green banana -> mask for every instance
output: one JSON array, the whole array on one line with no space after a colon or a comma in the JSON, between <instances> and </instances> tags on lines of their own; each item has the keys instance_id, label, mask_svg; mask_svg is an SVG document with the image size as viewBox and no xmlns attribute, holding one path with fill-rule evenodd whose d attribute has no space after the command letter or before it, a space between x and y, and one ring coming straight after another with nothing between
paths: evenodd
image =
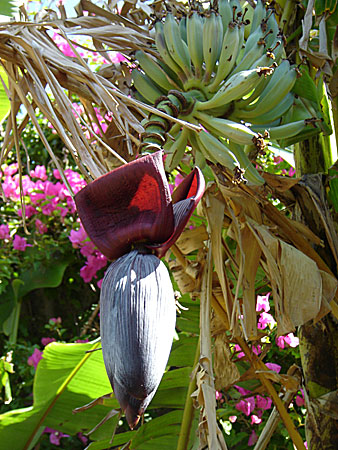
<instances>
[{"instance_id":1,"label":"green banana","mask_svg":"<svg viewBox=\"0 0 338 450\"><path fill-rule=\"evenodd\" d=\"M249 68L256 68L257 66L257 61L262 55L264 51L264 44L262 44L256 43L251 49L248 53L244 54L242 59L238 62L236 68L232 71L232 75L240 72Z\"/></svg>"},{"instance_id":2,"label":"green banana","mask_svg":"<svg viewBox=\"0 0 338 450\"><path fill-rule=\"evenodd\" d=\"M133 69L131 73L134 85L134 86L138 92L145 100L151 104L154 104L157 99L163 94L153 83L147 75L143 74L137 69Z\"/></svg>"},{"instance_id":3,"label":"green banana","mask_svg":"<svg viewBox=\"0 0 338 450\"><path fill-rule=\"evenodd\" d=\"M202 131L197 134L196 139L197 144L206 159L208 159L212 162L219 163L224 166L231 170L238 166L236 161L226 147L215 137L211 134L204 131Z\"/></svg>"},{"instance_id":4,"label":"green banana","mask_svg":"<svg viewBox=\"0 0 338 450\"><path fill-rule=\"evenodd\" d=\"M267 22L267 31L272 29L272 33L267 36L266 40L266 44L267 48L271 47L273 46L276 39L279 34L279 27L276 20L275 15L272 13L268 19ZM268 11L267 16L271 13Z\"/></svg>"},{"instance_id":5,"label":"green banana","mask_svg":"<svg viewBox=\"0 0 338 450\"><path fill-rule=\"evenodd\" d=\"M163 61L179 78L183 82L187 79L183 71L180 67L171 56L167 47L165 38L164 33L163 24L159 21L155 23L155 41L156 47Z\"/></svg>"},{"instance_id":6,"label":"green banana","mask_svg":"<svg viewBox=\"0 0 338 450\"><path fill-rule=\"evenodd\" d=\"M250 36L258 27L260 28L261 23L264 18L265 18L266 14L266 10L261 0L258 0L255 7L251 24L250 32Z\"/></svg>"},{"instance_id":7,"label":"green banana","mask_svg":"<svg viewBox=\"0 0 338 450\"><path fill-rule=\"evenodd\" d=\"M204 81L208 83L215 68L216 62L220 54L221 48L223 41L223 27L221 17L214 12L211 12L210 16L205 19L203 27L203 54L205 66L205 70Z\"/></svg>"},{"instance_id":8,"label":"green banana","mask_svg":"<svg viewBox=\"0 0 338 450\"><path fill-rule=\"evenodd\" d=\"M265 128L258 127L258 132L264 133L266 131L269 133L270 139L275 140L286 138L290 138L296 135L306 129L310 129L311 128L308 124L306 120L301 120L289 123L275 127Z\"/></svg>"},{"instance_id":9,"label":"green banana","mask_svg":"<svg viewBox=\"0 0 338 450\"><path fill-rule=\"evenodd\" d=\"M216 94L209 100L205 102L196 102L195 108L199 111L207 110L227 104L234 100L241 98L250 92L255 86L260 77L261 76L270 75L274 70L270 68L257 68L259 69L245 70L233 75L221 86Z\"/></svg>"},{"instance_id":10,"label":"green banana","mask_svg":"<svg viewBox=\"0 0 338 450\"><path fill-rule=\"evenodd\" d=\"M179 27L172 13L168 13L166 17L163 27L164 35L166 44L171 57L180 67L188 78L191 76L191 61L188 48L185 42L182 40L180 32Z\"/></svg>"},{"instance_id":11,"label":"green banana","mask_svg":"<svg viewBox=\"0 0 338 450\"><path fill-rule=\"evenodd\" d=\"M170 78L167 74L156 61L156 60L151 57L142 51L138 50L135 55L142 69L150 79L160 87L166 91L173 89L179 89L176 83L172 80Z\"/></svg>"},{"instance_id":12,"label":"green banana","mask_svg":"<svg viewBox=\"0 0 338 450\"><path fill-rule=\"evenodd\" d=\"M239 50L239 46L240 34L239 28L236 23L234 26L229 26L224 36L223 41L221 52L218 63L216 75L208 87L208 92L213 92L217 90L219 85L227 76L231 71L236 61L237 55Z\"/></svg>"},{"instance_id":13,"label":"green banana","mask_svg":"<svg viewBox=\"0 0 338 450\"><path fill-rule=\"evenodd\" d=\"M218 3L218 10L222 20L223 30L223 34L225 34L227 30L229 25L233 20L233 10L228 0L219 0Z\"/></svg>"},{"instance_id":14,"label":"green banana","mask_svg":"<svg viewBox=\"0 0 338 450\"><path fill-rule=\"evenodd\" d=\"M270 82L264 90L260 96L257 102L251 107L250 106L245 110L241 111L241 115L244 120L250 119L253 117L267 113L280 103L283 99L291 90L296 80L297 74L295 70L291 69L285 74L277 79L279 84L276 84L276 79L272 84L270 80Z\"/></svg>"},{"instance_id":15,"label":"green banana","mask_svg":"<svg viewBox=\"0 0 338 450\"><path fill-rule=\"evenodd\" d=\"M242 169L245 170L245 178L253 184L257 185L261 185L265 183L265 181L260 175L257 170L250 161L248 157L244 151L242 146L237 144L231 143L231 146L228 147L228 151L233 154Z\"/></svg>"},{"instance_id":16,"label":"green banana","mask_svg":"<svg viewBox=\"0 0 338 450\"><path fill-rule=\"evenodd\" d=\"M195 117L201 121L202 125L210 131L231 140L236 143L244 145L249 145L253 143L253 138L258 136L257 134L244 125L237 122L235 122L225 119L216 118L207 114L196 112Z\"/></svg>"},{"instance_id":17,"label":"green banana","mask_svg":"<svg viewBox=\"0 0 338 450\"><path fill-rule=\"evenodd\" d=\"M267 112L263 114L259 115L253 115L248 121L252 124L267 124L272 122L284 115L289 109L292 105L294 101L294 95L289 92L276 106ZM245 120L243 116L244 110L241 110L230 116L229 119L236 120L235 117L239 120ZM238 114L238 116L235 115Z\"/></svg>"},{"instance_id":18,"label":"green banana","mask_svg":"<svg viewBox=\"0 0 338 450\"><path fill-rule=\"evenodd\" d=\"M179 27L181 39L187 44L187 26L186 28L187 22L187 18L184 16L180 19L179 23Z\"/></svg>"},{"instance_id":19,"label":"green banana","mask_svg":"<svg viewBox=\"0 0 338 450\"><path fill-rule=\"evenodd\" d=\"M166 160L165 161L165 169L169 172L175 169L181 161L184 155L186 148L189 134L189 130L185 127L179 132L179 133L172 145L168 151Z\"/></svg>"},{"instance_id":20,"label":"green banana","mask_svg":"<svg viewBox=\"0 0 338 450\"><path fill-rule=\"evenodd\" d=\"M202 75L203 53L203 42L202 38L203 32L203 19L197 12L193 12L187 19L187 41L188 47L192 62L194 66L195 70L195 77L200 79Z\"/></svg>"}]
</instances>

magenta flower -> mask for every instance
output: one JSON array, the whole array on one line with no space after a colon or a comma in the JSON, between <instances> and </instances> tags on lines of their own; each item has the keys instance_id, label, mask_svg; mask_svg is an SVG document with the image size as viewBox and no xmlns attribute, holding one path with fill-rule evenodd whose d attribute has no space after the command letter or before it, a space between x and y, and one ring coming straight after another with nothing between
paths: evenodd
<instances>
[{"instance_id":1,"label":"magenta flower","mask_svg":"<svg viewBox=\"0 0 338 450\"><path fill-rule=\"evenodd\" d=\"M42 345L45 346L52 342L55 342L56 340L55 338L45 337L44 336L41 340Z\"/></svg>"},{"instance_id":2,"label":"magenta flower","mask_svg":"<svg viewBox=\"0 0 338 450\"><path fill-rule=\"evenodd\" d=\"M222 393L216 390L215 394L216 400L221 400L222 398Z\"/></svg>"},{"instance_id":3,"label":"magenta flower","mask_svg":"<svg viewBox=\"0 0 338 450\"><path fill-rule=\"evenodd\" d=\"M259 315L258 325L257 323L258 330L259 329L265 329L268 325L271 330L276 324L276 322L271 314L264 312Z\"/></svg>"},{"instance_id":4,"label":"magenta flower","mask_svg":"<svg viewBox=\"0 0 338 450\"><path fill-rule=\"evenodd\" d=\"M230 417L229 415L229 420L231 423L235 423L237 420L237 416L233 415L231 415Z\"/></svg>"},{"instance_id":5,"label":"magenta flower","mask_svg":"<svg viewBox=\"0 0 338 450\"><path fill-rule=\"evenodd\" d=\"M106 266L107 262L107 258L103 255L101 254L97 254L99 255L89 255L88 258L87 263L80 270L80 275L86 283L91 282L92 278L96 277L96 273L102 268Z\"/></svg>"},{"instance_id":6,"label":"magenta flower","mask_svg":"<svg viewBox=\"0 0 338 450\"><path fill-rule=\"evenodd\" d=\"M270 306L269 301L270 292L263 296L258 295L257 298L256 311L258 312L263 310L263 311L267 312L270 310Z\"/></svg>"},{"instance_id":7,"label":"magenta flower","mask_svg":"<svg viewBox=\"0 0 338 450\"><path fill-rule=\"evenodd\" d=\"M35 347L33 354L29 357L27 361L28 365L32 366L36 369L39 362L43 357L43 352L40 350L36 348Z\"/></svg>"},{"instance_id":8,"label":"magenta flower","mask_svg":"<svg viewBox=\"0 0 338 450\"><path fill-rule=\"evenodd\" d=\"M257 395L256 398L256 404L257 408L259 408L265 410L270 409L272 404L272 401L270 397L265 398L259 395Z\"/></svg>"},{"instance_id":9,"label":"magenta flower","mask_svg":"<svg viewBox=\"0 0 338 450\"><path fill-rule=\"evenodd\" d=\"M13 163L3 169L4 175L7 176L11 176L15 174L18 170L18 163Z\"/></svg>"},{"instance_id":10,"label":"magenta flower","mask_svg":"<svg viewBox=\"0 0 338 450\"><path fill-rule=\"evenodd\" d=\"M30 218L32 216L37 213L37 210L31 205L27 205L25 209L25 214L26 218ZM22 217L22 210L20 207L17 212L20 217Z\"/></svg>"},{"instance_id":11,"label":"magenta flower","mask_svg":"<svg viewBox=\"0 0 338 450\"><path fill-rule=\"evenodd\" d=\"M198 168L194 169L175 190L171 197L163 166L162 151L142 157L126 165L120 167L90 183L75 196L75 201L83 226L98 249L109 259L115 259L130 251L134 243L142 242L158 256L162 257L182 232L204 191L205 186L203 176Z\"/></svg>"},{"instance_id":12,"label":"magenta flower","mask_svg":"<svg viewBox=\"0 0 338 450\"><path fill-rule=\"evenodd\" d=\"M247 398L239 401L235 406L236 409L244 413L245 415L249 416L251 413L255 408L255 398L253 397L249 397Z\"/></svg>"},{"instance_id":13,"label":"magenta flower","mask_svg":"<svg viewBox=\"0 0 338 450\"><path fill-rule=\"evenodd\" d=\"M32 247L32 245L27 243L26 239L19 236L20 235L15 234L13 242L13 248L16 250L21 251L25 251L27 246Z\"/></svg>"},{"instance_id":14,"label":"magenta flower","mask_svg":"<svg viewBox=\"0 0 338 450\"><path fill-rule=\"evenodd\" d=\"M47 232L48 230L47 224L46 226L40 219L36 219L35 221L35 225L38 232L38 233L43 234Z\"/></svg>"},{"instance_id":15,"label":"magenta flower","mask_svg":"<svg viewBox=\"0 0 338 450\"><path fill-rule=\"evenodd\" d=\"M258 438L258 437L255 431L253 430L249 438L248 442L248 446L252 446L257 442Z\"/></svg>"},{"instance_id":16,"label":"magenta flower","mask_svg":"<svg viewBox=\"0 0 338 450\"><path fill-rule=\"evenodd\" d=\"M9 225L1 224L0 227L0 239L10 239Z\"/></svg>"},{"instance_id":17,"label":"magenta flower","mask_svg":"<svg viewBox=\"0 0 338 450\"><path fill-rule=\"evenodd\" d=\"M69 239L72 243L72 246L75 248L81 247L83 245L83 241L85 241L88 237L88 236L84 229L82 225L81 224L79 230L71 230L70 234Z\"/></svg>"},{"instance_id":18,"label":"magenta flower","mask_svg":"<svg viewBox=\"0 0 338 450\"><path fill-rule=\"evenodd\" d=\"M290 333L285 336L278 336L276 339L277 346L283 349L285 348L285 344L289 345L291 347L297 347L299 344L299 338L295 337L293 333Z\"/></svg>"},{"instance_id":19,"label":"magenta flower","mask_svg":"<svg viewBox=\"0 0 338 450\"><path fill-rule=\"evenodd\" d=\"M38 178L44 181L48 179L47 178L46 167L41 165L37 165L34 170L30 171L30 176L34 178Z\"/></svg>"},{"instance_id":20,"label":"magenta flower","mask_svg":"<svg viewBox=\"0 0 338 450\"><path fill-rule=\"evenodd\" d=\"M251 425L256 424L258 424L262 422L262 419L260 418L256 415L251 415Z\"/></svg>"},{"instance_id":21,"label":"magenta flower","mask_svg":"<svg viewBox=\"0 0 338 450\"><path fill-rule=\"evenodd\" d=\"M70 437L70 436L61 432L48 427L46 427L43 432L45 433L49 433L50 434L49 439L51 444L58 446L60 445L60 442L61 438L66 437Z\"/></svg>"},{"instance_id":22,"label":"magenta flower","mask_svg":"<svg viewBox=\"0 0 338 450\"><path fill-rule=\"evenodd\" d=\"M61 317L56 317L58 318L51 318L50 317L49 322L53 322L55 324L61 324L62 320Z\"/></svg>"},{"instance_id":23,"label":"magenta flower","mask_svg":"<svg viewBox=\"0 0 338 450\"><path fill-rule=\"evenodd\" d=\"M80 250L80 252L83 256L88 257L93 254L93 253L95 249L95 245L90 241L86 241L88 242L84 242L82 247Z\"/></svg>"},{"instance_id":24,"label":"magenta flower","mask_svg":"<svg viewBox=\"0 0 338 450\"><path fill-rule=\"evenodd\" d=\"M296 396L295 401L297 406L299 406L299 407L304 405L305 404L304 393L303 389L300 389L301 393L301 396L299 395Z\"/></svg>"},{"instance_id":25,"label":"magenta flower","mask_svg":"<svg viewBox=\"0 0 338 450\"><path fill-rule=\"evenodd\" d=\"M266 363L265 365L271 370L277 373L279 373L281 369L281 366L277 364L273 363Z\"/></svg>"},{"instance_id":26,"label":"magenta flower","mask_svg":"<svg viewBox=\"0 0 338 450\"><path fill-rule=\"evenodd\" d=\"M85 436L80 432L76 434L78 435L77 436L81 441L82 443L86 445L88 441L88 438Z\"/></svg>"},{"instance_id":27,"label":"magenta flower","mask_svg":"<svg viewBox=\"0 0 338 450\"><path fill-rule=\"evenodd\" d=\"M245 395L251 394L251 391L241 387L237 385L234 385L234 386L239 392L242 396L247 396Z\"/></svg>"}]
</instances>

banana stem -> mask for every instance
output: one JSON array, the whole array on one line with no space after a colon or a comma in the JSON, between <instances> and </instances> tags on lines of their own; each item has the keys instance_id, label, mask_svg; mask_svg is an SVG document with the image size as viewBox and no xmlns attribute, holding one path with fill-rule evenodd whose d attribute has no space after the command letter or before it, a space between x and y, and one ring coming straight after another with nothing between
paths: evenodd
<instances>
[{"instance_id":1,"label":"banana stem","mask_svg":"<svg viewBox=\"0 0 338 450\"><path fill-rule=\"evenodd\" d=\"M193 400L191 396L196 388L196 379L195 374L193 374L190 381L188 388L184 410L183 415L182 423L178 440L177 450L186 450L188 447L190 435L194 414ZM200 336L196 348L195 358L194 361L193 368L195 368L198 362L200 355Z\"/></svg>"},{"instance_id":2,"label":"banana stem","mask_svg":"<svg viewBox=\"0 0 338 450\"><path fill-rule=\"evenodd\" d=\"M284 24L288 24L293 13L295 9L295 4L296 4L295 0L287 0L284 7L282 16L280 20L279 26L284 32Z\"/></svg>"},{"instance_id":3,"label":"banana stem","mask_svg":"<svg viewBox=\"0 0 338 450\"><path fill-rule=\"evenodd\" d=\"M333 123L334 131L336 142L338 142L338 96L337 96L331 100L332 110Z\"/></svg>"}]
</instances>

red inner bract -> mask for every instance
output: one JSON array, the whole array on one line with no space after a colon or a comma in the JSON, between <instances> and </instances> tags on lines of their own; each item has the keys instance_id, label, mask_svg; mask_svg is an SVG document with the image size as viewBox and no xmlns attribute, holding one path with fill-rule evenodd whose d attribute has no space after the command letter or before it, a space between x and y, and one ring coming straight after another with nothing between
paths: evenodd
<instances>
[{"instance_id":1,"label":"red inner bract","mask_svg":"<svg viewBox=\"0 0 338 450\"><path fill-rule=\"evenodd\" d=\"M130 251L133 244L141 242L154 251L160 258L175 241L183 230L198 202L203 194L205 185L203 175L197 167L184 179L174 192L171 198L162 160L162 150L151 155L147 155L132 162L118 168L94 181L81 190L75 197L76 206L83 225L90 238L102 253L109 259L115 259ZM177 203L177 207L173 207L173 203Z\"/></svg>"}]
</instances>

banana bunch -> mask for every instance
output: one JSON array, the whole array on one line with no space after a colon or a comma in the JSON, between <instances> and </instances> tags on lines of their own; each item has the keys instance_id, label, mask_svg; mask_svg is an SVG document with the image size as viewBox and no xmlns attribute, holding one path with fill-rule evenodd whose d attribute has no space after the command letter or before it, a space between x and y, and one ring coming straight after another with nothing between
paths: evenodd
<instances>
[{"instance_id":1,"label":"banana bunch","mask_svg":"<svg viewBox=\"0 0 338 450\"><path fill-rule=\"evenodd\" d=\"M181 162L188 145L192 150L196 164L204 165L206 160L221 164L232 170L241 167L248 182L261 185L264 181L248 158L245 150L256 146L260 151L265 145L264 140L283 140L291 138L295 141L311 128L311 132L321 132L316 124L321 111L306 109L306 117L300 118L289 112L300 108L292 91L300 73L285 57L282 35L272 10L267 10L261 0L257 0L254 10L249 3L243 9L239 0L220 0L213 3L208 10L204 10L202 1L196 10L191 10L179 21L169 12L162 21L155 22L155 42L158 58L138 50L135 55L137 66L132 73L137 98L144 102L156 105L160 99L174 91L187 98L188 110L178 110L178 117L202 127L204 131L194 132L178 126L173 127L163 147L167 154L166 169L170 172ZM251 20L245 19L248 12Z\"/></svg>"}]
</instances>

